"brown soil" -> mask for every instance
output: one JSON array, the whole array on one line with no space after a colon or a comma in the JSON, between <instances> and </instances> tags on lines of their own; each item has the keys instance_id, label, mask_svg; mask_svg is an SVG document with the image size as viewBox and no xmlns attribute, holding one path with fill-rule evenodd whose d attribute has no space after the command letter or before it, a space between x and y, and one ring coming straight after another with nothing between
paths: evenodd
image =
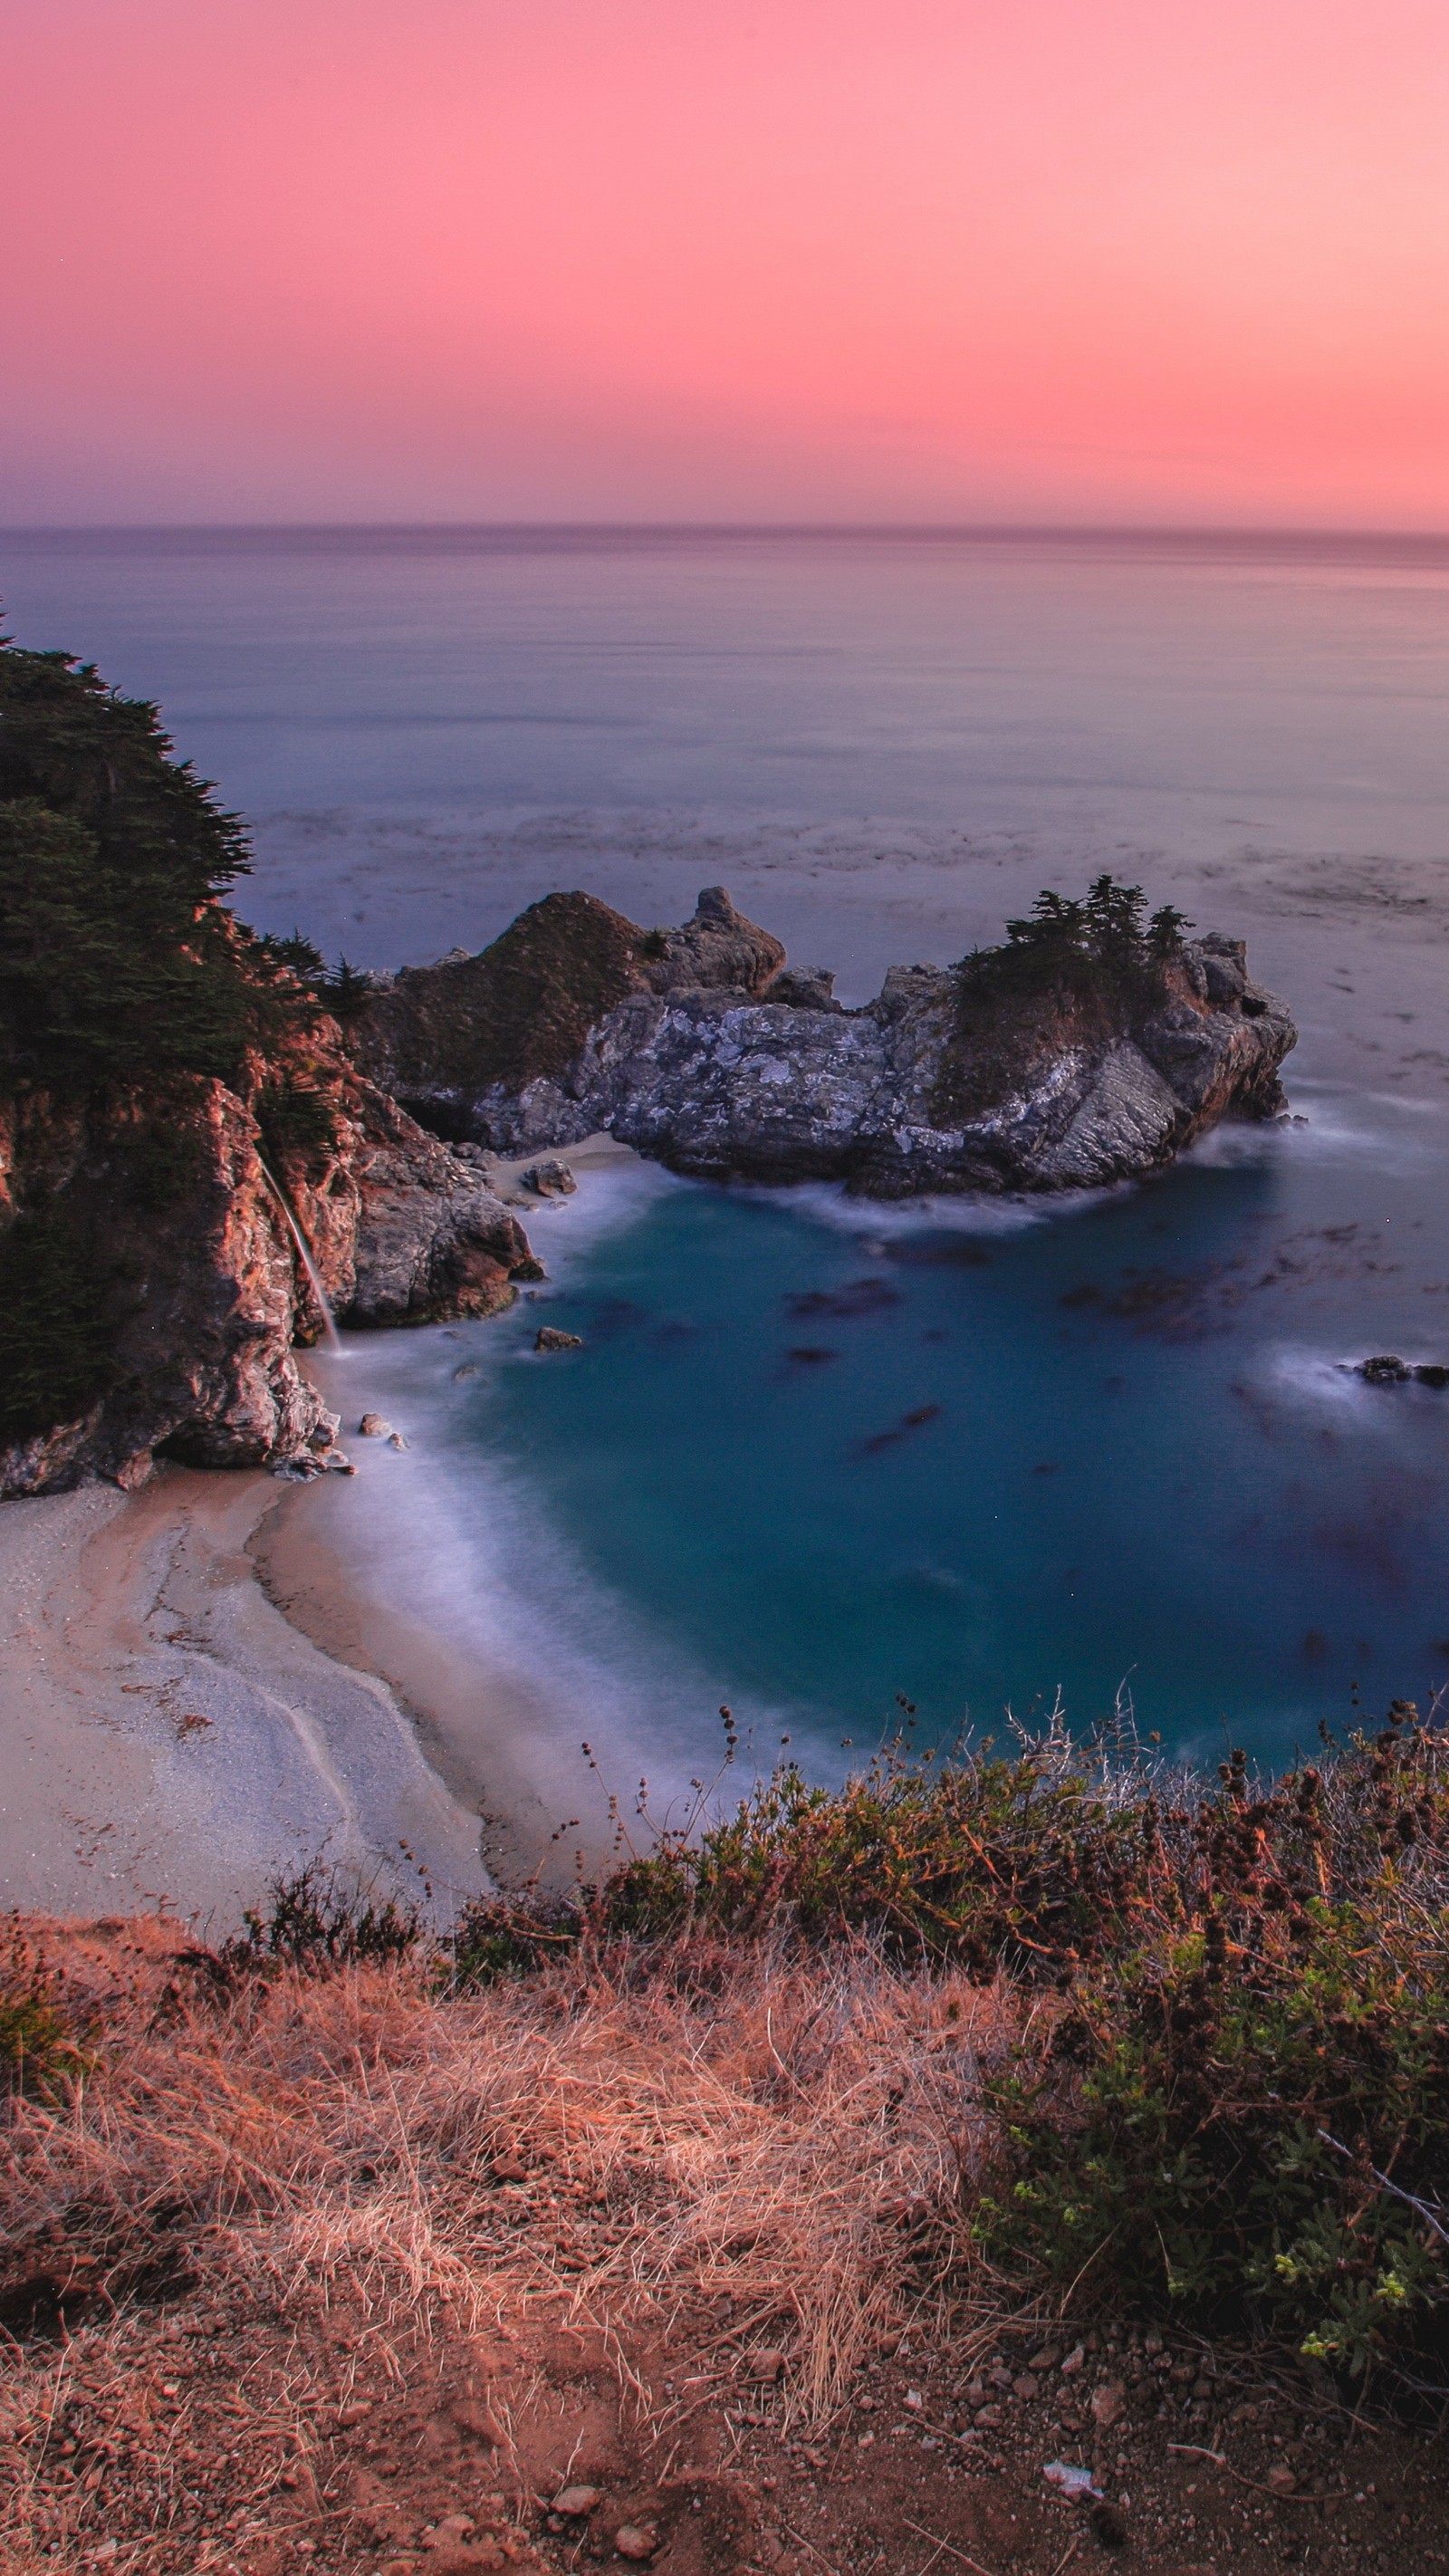
<instances>
[{"instance_id":1,"label":"brown soil","mask_svg":"<svg viewBox=\"0 0 1449 2576\"><path fill-rule=\"evenodd\" d=\"M22 2571L444 2576L515 2566L525 2576L647 2564L664 2576L1066 2575L1111 2559L1146 2576L1265 2576L1270 2568L1425 2570L1449 2564L1441 2443L1354 2418L1293 2366L1174 2339L1028 2323L990 2300L930 2191L944 2170L932 2131L932 2071L966 2011L962 1990L887 1977L874 1962L835 1975L717 1968L714 1994L639 1994L595 1962L586 1975L437 2007L403 1971L358 1970L225 1995L161 1925L52 1933L69 1985L130 2029L123 2060L94 2059L81 2096L15 2107L6 2145L0 2382L1 2569ZM1042 2474L1053 2460L1092 2468L1103 2500L1063 2501ZM983 2048L1011 2010L1000 1994L980 1998L969 2045Z\"/></svg>"}]
</instances>

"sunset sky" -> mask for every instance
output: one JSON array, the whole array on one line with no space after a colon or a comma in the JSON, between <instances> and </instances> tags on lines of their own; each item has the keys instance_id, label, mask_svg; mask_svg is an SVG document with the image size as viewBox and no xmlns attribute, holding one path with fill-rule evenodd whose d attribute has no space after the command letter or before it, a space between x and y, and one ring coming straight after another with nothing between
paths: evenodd
<instances>
[{"instance_id":1,"label":"sunset sky","mask_svg":"<svg viewBox=\"0 0 1449 2576\"><path fill-rule=\"evenodd\" d=\"M0 522L309 519L1077 520L1449 526L1449 0L0 0L0 133L7 205L0 275Z\"/></svg>"}]
</instances>

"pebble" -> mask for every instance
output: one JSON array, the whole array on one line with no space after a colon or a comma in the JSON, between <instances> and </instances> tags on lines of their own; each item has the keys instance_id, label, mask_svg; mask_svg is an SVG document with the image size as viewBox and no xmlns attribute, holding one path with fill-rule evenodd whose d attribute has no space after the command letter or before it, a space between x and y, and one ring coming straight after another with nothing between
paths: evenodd
<instances>
[{"instance_id":1,"label":"pebble","mask_svg":"<svg viewBox=\"0 0 1449 2576\"><path fill-rule=\"evenodd\" d=\"M567 2487L553 2499L552 2511L570 2517L583 2517L592 2513L602 2500L602 2490L594 2486L575 2485Z\"/></svg>"},{"instance_id":2,"label":"pebble","mask_svg":"<svg viewBox=\"0 0 1449 2576\"><path fill-rule=\"evenodd\" d=\"M623 2525L614 2534L614 2545L618 2554L631 2561L644 2561L653 2556L659 2547L659 2534L654 2525Z\"/></svg>"},{"instance_id":3,"label":"pebble","mask_svg":"<svg viewBox=\"0 0 1449 2576\"><path fill-rule=\"evenodd\" d=\"M394 1451L404 1451L408 1449L409 1443L403 1435L395 1430L388 1435L387 1445Z\"/></svg>"}]
</instances>

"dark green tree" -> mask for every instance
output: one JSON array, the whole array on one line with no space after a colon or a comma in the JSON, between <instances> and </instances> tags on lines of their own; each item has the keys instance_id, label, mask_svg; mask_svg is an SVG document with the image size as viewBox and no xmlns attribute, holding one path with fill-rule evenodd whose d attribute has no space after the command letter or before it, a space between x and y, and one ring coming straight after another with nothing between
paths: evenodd
<instances>
[{"instance_id":1,"label":"dark green tree","mask_svg":"<svg viewBox=\"0 0 1449 2576\"><path fill-rule=\"evenodd\" d=\"M27 651L0 637L0 1081L82 1094L111 1079L180 1071L232 1077L247 1038L275 1032L311 1008L284 943L264 943L237 924L220 899L248 865L245 833L187 761L177 761L154 704L124 697L72 655Z\"/></svg>"}]
</instances>

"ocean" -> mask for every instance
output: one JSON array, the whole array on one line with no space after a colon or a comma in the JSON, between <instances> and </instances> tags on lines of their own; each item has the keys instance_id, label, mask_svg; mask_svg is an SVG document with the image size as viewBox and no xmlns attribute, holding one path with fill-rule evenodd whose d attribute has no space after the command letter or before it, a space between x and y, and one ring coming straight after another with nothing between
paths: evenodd
<instances>
[{"instance_id":1,"label":"ocean","mask_svg":"<svg viewBox=\"0 0 1449 2576\"><path fill-rule=\"evenodd\" d=\"M0 589L17 639L82 652L123 688L159 698L179 746L253 824L256 863L239 908L368 966L483 946L526 901L577 884L647 923L681 920L712 882L860 1001L892 962L959 957L1049 883L1070 892L1106 866L1208 926L1247 935L1253 969L1289 999L1303 1034L1286 1076L1298 1125L1221 1131L1167 1177L1079 1204L869 1208L826 1190L723 1192L641 1167L599 1179L533 1228L551 1285L501 1323L371 1341L346 1361L414 1440L345 1491L376 1584L524 1678L558 1746L600 1742L617 1786L648 1773L667 1799L716 1760L724 1701L767 1763L785 1738L810 1768L839 1770L908 1715L922 1741L1036 1726L1056 1704L1083 1731L1126 1724L1199 1761L1238 1741L1267 1760L1449 1679L1449 1391L1367 1388L1346 1365L1374 1350L1449 1361L1449 723L1449 539L438 529L12 533L0 539ZM529 1345L542 1314L585 1335L577 1358L540 1363Z\"/></svg>"}]
</instances>

